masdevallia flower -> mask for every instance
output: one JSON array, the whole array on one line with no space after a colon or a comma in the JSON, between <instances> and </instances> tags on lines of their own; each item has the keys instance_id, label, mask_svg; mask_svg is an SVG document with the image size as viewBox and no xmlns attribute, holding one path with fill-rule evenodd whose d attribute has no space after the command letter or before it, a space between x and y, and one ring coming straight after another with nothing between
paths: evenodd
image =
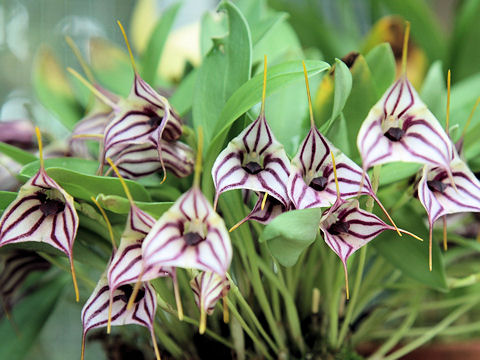
<instances>
[{"instance_id":1,"label":"masdevallia flower","mask_svg":"<svg viewBox=\"0 0 480 360\"><path fill-rule=\"evenodd\" d=\"M73 246L79 223L78 217L75 207L73 198L51 178L47 174L44 167L42 145L40 131L36 127L40 153L40 169L31 179L20 188L17 198L6 208L0 220L0 247L9 244L31 241L46 243L65 253L68 257L71 265L72 279L74 284L77 302L79 300L78 289L75 275L73 259Z\"/></svg>"},{"instance_id":2,"label":"masdevallia flower","mask_svg":"<svg viewBox=\"0 0 480 360\"><path fill-rule=\"evenodd\" d=\"M203 141L201 129L199 129L199 147L197 151L196 169L193 187L179 198L168 211L163 214L146 237L142 245L143 255L145 266L168 266L199 269L199 270L215 272L221 276L225 276L232 258L232 250L230 238L223 220L214 210L199 188L199 180L202 154L201 147Z\"/></svg>"},{"instance_id":3,"label":"masdevallia flower","mask_svg":"<svg viewBox=\"0 0 480 360\"><path fill-rule=\"evenodd\" d=\"M418 184L418 197L427 212L430 231L429 232L429 268L432 269L432 233L433 223L442 216L449 214L465 212L480 212L480 183L465 163L456 154L449 166L448 171L442 167L433 167L428 165L424 166L420 180Z\"/></svg>"},{"instance_id":4,"label":"masdevallia flower","mask_svg":"<svg viewBox=\"0 0 480 360\"><path fill-rule=\"evenodd\" d=\"M265 118L265 98L267 65L265 57L264 72L264 79L261 112L257 119L240 133L237 137L231 140L225 149L219 154L212 168L212 175L216 191L214 207L216 207L219 195L226 191L236 189L248 189L258 192L266 193L281 202L284 206L288 206L289 202L287 191L287 183L289 174L290 163L283 147L275 138Z\"/></svg>"},{"instance_id":5,"label":"masdevallia flower","mask_svg":"<svg viewBox=\"0 0 480 360\"><path fill-rule=\"evenodd\" d=\"M358 200L354 199L344 200L340 198L339 184L337 179L334 154L331 153L334 175L337 188L337 199L331 208L325 211L320 222L320 229L327 244L339 257L342 261L345 273L347 296L348 299L348 286L347 263L348 258L356 251L386 230L394 230L408 234L418 239L419 238L407 231L388 225L375 215L359 208Z\"/></svg>"},{"instance_id":6,"label":"masdevallia flower","mask_svg":"<svg viewBox=\"0 0 480 360\"><path fill-rule=\"evenodd\" d=\"M453 157L454 147L449 138L435 117L427 108L409 81L405 69L400 77L385 93L369 112L358 133L357 143L363 163L363 168L366 170L375 165L398 161L419 163L442 167L448 169L450 161ZM409 29L407 24L404 45L404 69L406 68L406 53Z\"/></svg>"},{"instance_id":7,"label":"masdevallia flower","mask_svg":"<svg viewBox=\"0 0 480 360\"><path fill-rule=\"evenodd\" d=\"M154 320L157 304L155 291L151 285L147 283L142 284L134 299L134 305L131 309L127 309L127 304L133 292L133 285L123 285L119 287L110 294L110 289L108 285L107 275L104 273L101 277L94 290L82 309L81 317L83 326L82 343L82 351L81 358L84 359L84 354L86 335L91 329L103 327L107 326L109 315L109 308L110 296L112 296L111 319L111 325L115 325L137 324L145 327L150 330L153 345L158 360L160 359L154 332Z\"/></svg>"},{"instance_id":8,"label":"masdevallia flower","mask_svg":"<svg viewBox=\"0 0 480 360\"><path fill-rule=\"evenodd\" d=\"M194 294L196 305L199 307L201 315L200 320L200 326L199 331L201 335L206 331L206 315L211 315L213 312L216 304L219 299L223 297L225 302L225 298L230 288L229 281L224 277L212 272L200 272L190 281L190 285Z\"/></svg>"},{"instance_id":9,"label":"masdevallia flower","mask_svg":"<svg viewBox=\"0 0 480 360\"><path fill-rule=\"evenodd\" d=\"M112 159L122 175L127 178L133 179L149 175L157 172L161 170L161 164L158 158L158 148L149 143L138 145L128 145L124 147L119 147L112 155ZM160 139L162 150L162 155L165 168L178 177L186 177L192 173L194 166L194 152L189 146L179 141L169 142Z\"/></svg>"}]
</instances>

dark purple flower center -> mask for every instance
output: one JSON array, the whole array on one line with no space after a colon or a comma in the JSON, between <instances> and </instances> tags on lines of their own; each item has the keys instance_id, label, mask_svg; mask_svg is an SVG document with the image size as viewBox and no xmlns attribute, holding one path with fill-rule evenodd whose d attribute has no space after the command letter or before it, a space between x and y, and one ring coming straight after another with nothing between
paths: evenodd
<instances>
[{"instance_id":1,"label":"dark purple flower center","mask_svg":"<svg viewBox=\"0 0 480 360\"><path fill-rule=\"evenodd\" d=\"M60 212L64 211L65 207L65 203L60 200L56 199L51 199L46 196L48 195L43 192L37 192L37 197L41 204L40 205L40 211L46 216L59 214Z\"/></svg>"},{"instance_id":2,"label":"dark purple flower center","mask_svg":"<svg viewBox=\"0 0 480 360\"><path fill-rule=\"evenodd\" d=\"M338 235L341 233L347 233L349 232L350 224L347 222L345 222L340 220L330 226L327 231L331 234L334 235Z\"/></svg>"},{"instance_id":3,"label":"dark purple flower center","mask_svg":"<svg viewBox=\"0 0 480 360\"><path fill-rule=\"evenodd\" d=\"M326 187L328 183L328 179L327 178L323 176L320 176L313 179L312 180L308 186L317 191L323 191Z\"/></svg>"},{"instance_id":4,"label":"dark purple flower center","mask_svg":"<svg viewBox=\"0 0 480 360\"><path fill-rule=\"evenodd\" d=\"M154 129L158 128L162 122L163 118L164 117L161 117L156 114L153 114L149 119L149 125Z\"/></svg>"},{"instance_id":5,"label":"dark purple flower center","mask_svg":"<svg viewBox=\"0 0 480 360\"><path fill-rule=\"evenodd\" d=\"M127 303L133 292L133 288L132 285L125 284L127 285L125 285L120 286L117 290L124 293L121 295L121 300ZM144 298L145 294L145 291L142 287L138 292L134 301L134 303L137 303Z\"/></svg>"},{"instance_id":6,"label":"dark purple flower center","mask_svg":"<svg viewBox=\"0 0 480 360\"><path fill-rule=\"evenodd\" d=\"M405 133L405 131L400 128L396 127L391 127L384 133L384 137L385 136L390 140L396 142L400 141L403 136Z\"/></svg>"},{"instance_id":7,"label":"dark purple flower center","mask_svg":"<svg viewBox=\"0 0 480 360\"><path fill-rule=\"evenodd\" d=\"M250 174L254 175L257 174L263 170L262 166L256 162L252 161L250 161L245 166L244 164L243 169Z\"/></svg>"},{"instance_id":8,"label":"dark purple flower center","mask_svg":"<svg viewBox=\"0 0 480 360\"><path fill-rule=\"evenodd\" d=\"M184 237L184 241L190 246L194 246L205 240L201 235L196 232L188 232L183 235Z\"/></svg>"},{"instance_id":9,"label":"dark purple flower center","mask_svg":"<svg viewBox=\"0 0 480 360\"><path fill-rule=\"evenodd\" d=\"M446 184L438 180L431 180L427 181L427 183L428 188L433 192L437 192L444 193L445 189L446 191L447 186Z\"/></svg>"}]
</instances>

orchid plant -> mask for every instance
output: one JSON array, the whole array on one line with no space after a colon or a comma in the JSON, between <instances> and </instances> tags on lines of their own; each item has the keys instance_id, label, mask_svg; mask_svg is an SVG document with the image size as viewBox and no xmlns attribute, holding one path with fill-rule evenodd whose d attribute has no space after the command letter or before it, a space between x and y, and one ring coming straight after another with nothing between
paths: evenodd
<instances>
[{"instance_id":1,"label":"orchid plant","mask_svg":"<svg viewBox=\"0 0 480 360\"><path fill-rule=\"evenodd\" d=\"M470 83L461 81L451 86L450 70L445 88L441 65L433 64L422 84L414 68L418 43L409 41L410 23L400 22L402 44L378 42L376 29L391 18L381 20L367 37L364 48L329 65L318 53L303 51L284 13L266 7L264 1L221 1L217 15L206 14L201 25L201 60L190 59L179 79L163 77L159 60L171 56L169 31L180 5L171 6L154 27L146 48L130 43L122 23L118 24L127 52L110 44L90 49L90 56L67 35L66 40L81 67L78 71L51 58L41 60L50 66L37 68L39 78L53 68L67 68L43 88L44 106L54 111L72 106L74 121L58 116L70 133L57 140L48 125L36 127L38 154L1 142L0 152L23 166L15 177L24 184L14 192L0 191L0 302L0 335L27 352L32 328L40 330L48 317L59 300L76 308L76 340L80 359L103 358L91 344L98 340L107 348L134 348L148 358L283 358L397 359L418 347L452 333L462 335L467 316L480 314L478 247L479 222L474 213L480 212L479 149L474 140L480 131L480 118L467 112L479 105L479 90L464 90ZM75 100L58 98L58 84L76 94ZM108 58L109 66L102 69L92 56ZM9 350L1 344L0 359ZM478 330L477 321L466 327ZM443 230L434 225L442 218ZM414 22L413 40L419 25ZM107 46L115 48L105 56Z\"/></svg>"}]
</instances>

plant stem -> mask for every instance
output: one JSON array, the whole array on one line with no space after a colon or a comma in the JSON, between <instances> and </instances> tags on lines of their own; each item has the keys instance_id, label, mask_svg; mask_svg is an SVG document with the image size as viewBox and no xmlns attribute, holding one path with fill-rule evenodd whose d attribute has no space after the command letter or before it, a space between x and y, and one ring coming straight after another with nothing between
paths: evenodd
<instances>
[{"instance_id":1,"label":"plant stem","mask_svg":"<svg viewBox=\"0 0 480 360\"><path fill-rule=\"evenodd\" d=\"M404 346L390 355L383 360L394 360L399 358L403 356L424 344L430 340L439 333L444 330L452 323L478 303L478 301L471 301L459 307L452 312L435 326L430 328L421 336L415 340Z\"/></svg>"}]
</instances>

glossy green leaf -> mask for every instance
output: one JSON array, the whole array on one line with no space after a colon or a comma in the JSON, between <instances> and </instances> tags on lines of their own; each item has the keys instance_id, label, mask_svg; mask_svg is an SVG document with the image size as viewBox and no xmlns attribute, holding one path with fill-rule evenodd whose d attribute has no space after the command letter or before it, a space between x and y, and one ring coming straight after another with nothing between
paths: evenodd
<instances>
[{"instance_id":1,"label":"glossy green leaf","mask_svg":"<svg viewBox=\"0 0 480 360\"><path fill-rule=\"evenodd\" d=\"M142 78L148 83L152 84L154 83L157 71L164 47L166 41L181 4L178 3L173 5L164 12L162 16L158 21L151 35L146 49L142 57Z\"/></svg>"},{"instance_id":2,"label":"glossy green leaf","mask_svg":"<svg viewBox=\"0 0 480 360\"><path fill-rule=\"evenodd\" d=\"M342 111L350 94L352 87L352 76L348 67L340 60L336 58L334 84L334 93L332 114L326 124L323 125L320 129L321 132L326 133L333 123L338 117Z\"/></svg>"},{"instance_id":3,"label":"glossy green leaf","mask_svg":"<svg viewBox=\"0 0 480 360\"><path fill-rule=\"evenodd\" d=\"M9 157L20 164L24 165L33 161L37 160L37 157L33 154L31 153L14 146L8 144L3 142L0 142L0 152Z\"/></svg>"},{"instance_id":4,"label":"glossy green leaf","mask_svg":"<svg viewBox=\"0 0 480 360\"><path fill-rule=\"evenodd\" d=\"M423 243L404 234L401 238L393 232L389 231L385 232L371 243L378 252L391 264L401 270L403 274L429 287L443 291L448 291L442 251L440 249L440 240L434 236L433 257L433 270L430 272L428 268L428 231L423 220L423 216L417 216L410 206L405 206L400 210L391 214L399 227L413 232L424 239Z\"/></svg>"},{"instance_id":5,"label":"glossy green leaf","mask_svg":"<svg viewBox=\"0 0 480 360\"><path fill-rule=\"evenodd\" d=\"M36 96L45 108L54 113L61 123L69 130L73 129L74 125L83 116L83 110L76 100L72 89L68 81L62 65L61 65L51 49L43 45L38 51L35 57L33 67L33 84Z\"/></svg>"},{"instance_id":6,"label":"glossy green leaf","mask_svg":"<svg viewBox=\"0 0 480 360\"><path fill-rule=\"evenodd\" d=\"M210 143L206 154L202 182L202 189L207 198L213 198L213 186L210 172L216 158L222 149L227 136L228 132L234 121L256 104L261 101L261 97L263 82L263 74L258 74L243 85L232 95L225 105L220 115L219 127L215 133L216 135ZM291 61L285 63L273 66L268 69L266 97L297 81L304 78L303 68L301 61ZM322 61L314 60L307 60L305 63L309 77L314 76L330 68L328 64Z\"/></svg>"},{"instance_id":7,"label":"glossy green leaf","mask_svg":"<svg viewBox=\"0 0 480 360\"><path fill-rule=\"evenodd\" d=\"M17 193L16 192L4 191L0 191L0 211L4 211L13 200L17 197Z\"/></svg>"},{"instance_id":8,"label":"glossy green leaf","mask_svg":"<svg viewBox=\"0 0 480 360\"><path fill-rule=\"evenodd\" d=\"M48 283L44 283L35 291L18 303L13 310L12 316L20 334L19 336L5 316L0 323L0 334L2 334L2 346L0 346L0 359L19 360L23 359L33 346L43 326L53 311L56 303L61 295L63 289L68 282L66 276L62 276L54 279Z\"/></svg>"},{"instance_id":9,"label":"glossy green leaf","mask_svg":"<svg viewBox=\"0 0 480 360\"><path fill-rule=\"evenodd\" d=\"M48 174L73 197L89 201L92 196L96 197L100 193L123 196L124 192L119 179L111 177L99 176L94 175L98 166L98 163L83 159L70 158L45 159L45 168ZM150 196L144 187L133 181L125 180L134 199L140 201L150 201ZM38 171L39 167L39 160L25 166L21 171L19 175L22 180L26 181Z\"/></svg>"},{"instance_id":10,"label":"glossy green leaf","mask_svg":"<svg viewBox=\"0 0 480 360\"><path fill-rule=\"evenodd\" d=\"M422 167L422 165L414 163L395 162L383 165L382 164L380 175L380 180L379 182L380 186L384 186L390 184L398 182L416 174Z\"/></svg>"},{"instance_id":11,"label":"glossy green leaf","mask_svg":"<svg viewBox=\"0 0 480 360\"><path fill-rule=\"evenodd\" d=\"M420 94L421 98L425 103L430 111L434 114L441 124L445 127L446 111L446 103L447 93L445 84L446 82L446 78L443 73L441 61L435 61L430 68L424 80Z\"/></svg>"},{"instance_id":12,"label":"glossy green leaf","mask_svg":"<svg viewBox=\"0 0 480 360\"><path fill-rule=\"evenodd\" d=\"M115 195L109 195L99 194L96 199L104 209L111 211L118 214L127 214L130 210L130 204L128 200L124 197L119 196ZM145 211L154 217L159 218L166 211L172 206L173 202L144 202L138 201L134 203L141 209Z\"/></svg>"},{"instance_id":13,"label":"glossy green leaf","mask_svg":"<svg viewBox=\"0 0 480 360\"><path fill-rule=\"evenodd\" d=\"M392 50L390 44L386 43L381 44L376 46L365 55L365 60L370 70L375 86L378 101L386 90L391 86L395 79L396 69L395 58Z\"/></svg>"},{"instance_id":14,"label":"glossy green leaf","mask_svg":"<svg viewBox=\"0 0 480 360\"><path fill-rule=\"evenodd\" d=\"M193 123L195 127L202 126L207 143L212 138L218 123L218 118L225 101L244 83L250 78L251 66L251 54L252 48L250 30L244 17L235 5L229 2L222 2L218 9L226 11L228 19L228 35L219 39L215 39L215 44L204 60L197 75L192 109L193 115Z\"/></svg>"},{"instance_id":15,"label":"glossy green leaf","mask_svg":"<svg viewBox=\"0 0 480 360\"><path fill-rule=\"evenodd\" d=\"M195 87L197 75L197 69L193 69L185 78L184 77L175 92L169 99L170 102L177 113L181 116L185 116L192 107L194 97Z\"/></svg>"},{"instance_id":16,"label":"glossy green leaf","mask_svg":"<svg viewBox=\"0 0 480 360\"><path fill-rule=\"evenodd\" d=\"M319 225L322 212L322 208L313 208L311 209L293 210L280 215L270 222L265 228L260 238L260 242L266 242L273 256L284 266L293 266L297 261L300 255L310 244L314 242L319 231Z\"/></svg>"}]
</instances>

